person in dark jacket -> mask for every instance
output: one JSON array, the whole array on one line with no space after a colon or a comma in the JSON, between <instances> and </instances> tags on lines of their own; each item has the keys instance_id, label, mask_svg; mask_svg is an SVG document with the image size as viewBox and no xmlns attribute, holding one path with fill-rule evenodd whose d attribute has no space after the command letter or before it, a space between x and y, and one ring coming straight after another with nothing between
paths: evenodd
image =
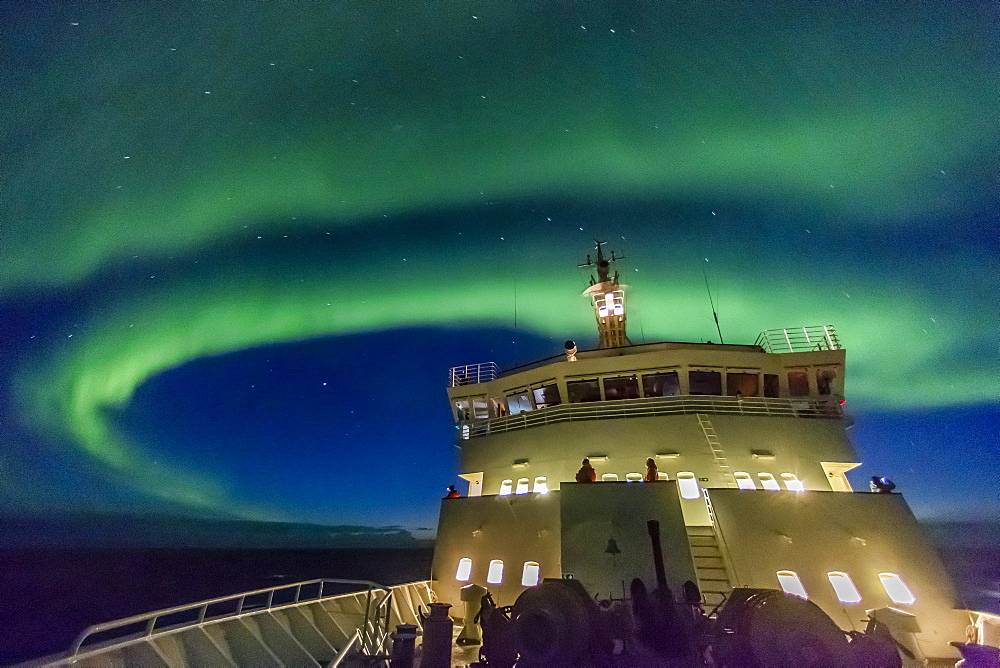
<instances>
[{"instance_id":1,"label":"person in dark jacket","mask_svg":"<svg viewBox=\"0 0 1000 668\"><path fill-rule=\"evenodd\" d=\"M586 458L582 460L582 465L576 475L576 482L581 483L589 483L596 482L596 471L590 464L589 459Z\"/></svg>"},{"instance_id":2,"label":"person in dark jacket","mask_svg":"<svg viewBox=\"0 0 1000 668\"><path fill-rule=\"evenodd\" d=\"M446 498L450 499L451 498L459 498L461 495L457 490L454 485L450 485L447 489Z\"/></svg>"},{"instance_id":3,"label":"person in dark jacket","mask_svg":"<svg viewBox=\"0 0 1000 668\"><path fill-rule=\"evenodd\" d=\"M653 458L648 458L646 461L646 472L644 478L644 482L654 482L658 480L658 468Z\"/></svg>"}]
</instances>

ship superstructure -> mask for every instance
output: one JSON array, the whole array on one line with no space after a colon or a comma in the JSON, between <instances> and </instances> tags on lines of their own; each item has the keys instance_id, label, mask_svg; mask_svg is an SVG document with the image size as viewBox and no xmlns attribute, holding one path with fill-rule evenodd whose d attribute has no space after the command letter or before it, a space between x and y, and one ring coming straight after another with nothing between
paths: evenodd
<instances>
[{"instance_id":1,"label":"ship superstructure","mask_svg":"<svg viewBox=\"0 0 1000 668\"><path fill-rule=\"evenodd\" d=\"M679 592L687 580L698 584L705 606L717 605L738 588L778 588L818 604L841 628L861 630L870 617L885 623L915 660L959 657L948 641L963 640L970 616L957 610L956 590L901 495L854 491L845 473L860 465L845 429L845 349L831 324L763 331L753 344L671 342L631 345L626 334L626 292L599 242L596 249L596 277L584 292L594 309L601 347L581 352L568 340L565 354L502 373L490 362L451 368L447 390L458 433L460 477L468 482L467 497L442 501L432 579L440 600L460 601L460 588L472 582L487 587L500 605L509 604L544 578L573 578L598 599L625 598L626 581L636 576L653 581L646 521L659 521L670 588ZM596 470L596 483L574 482L585 457ZM643 483L647 458L656 464L658 482Z\"/></svg>"}]
</instances>

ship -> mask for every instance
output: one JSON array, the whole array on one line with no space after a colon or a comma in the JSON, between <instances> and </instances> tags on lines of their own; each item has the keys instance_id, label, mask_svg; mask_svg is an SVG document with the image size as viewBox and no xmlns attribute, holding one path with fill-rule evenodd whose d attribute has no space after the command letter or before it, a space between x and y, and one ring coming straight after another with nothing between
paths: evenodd
<instances>
[{"instance_id":1,"label":"ship","mask_svg":"<svg viewBox=\"0 0 1000 668\"><path fill-rule=\"evenodd\" d=\"M656 666L906 666L999 665L1000 616L964 609L946 569L904 499L888 478L874 478L866 489L855 490L846 474L860 465L847 431L844 346L833 325L812 325L766 330L751 344L720 341L632 343L627 335L628 291L615 268L621 258L598 242L582 266L593 272L583 294L595 318L599 347L587 351L566 340L563 354L502 372L490 361L450 368L447 384L463 485L442 500L430 579L389 588L370 582L319 580L254 591L102 624L85 630L68 652L30 665L63 666L133 665Z\"/></svg>"}]
</instances>

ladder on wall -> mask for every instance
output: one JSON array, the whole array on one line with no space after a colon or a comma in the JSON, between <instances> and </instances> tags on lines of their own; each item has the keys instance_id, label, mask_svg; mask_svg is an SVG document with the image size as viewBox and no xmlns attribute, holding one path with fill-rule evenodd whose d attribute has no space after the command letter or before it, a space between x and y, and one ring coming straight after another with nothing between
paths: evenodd
<instances>
[{"instance_id":1,"label":"ladder on wall","mask_svg":"<svg viewBox=\"0 0 1000 668\"><path fill-rule=\"evenodd\" d=\"M697 413L696 416L705 438L714 458L715 462L721 471L727 487L734 488L738 486L729 466L724 452L713 425L706 414Z\"/></svg>"},{"instance_id":2,"label":"ladder on wall","mask_svg":"<svg viewBox=\"0 0 1000 668\"><path fill-rule=\"evenodd\" d=\"M719 545L712 526L686 526L688 539L700 591L705 605L712 607L719 605L729 594L732 590L731 581L725 566Z\"/></svg>"}]
</instances>

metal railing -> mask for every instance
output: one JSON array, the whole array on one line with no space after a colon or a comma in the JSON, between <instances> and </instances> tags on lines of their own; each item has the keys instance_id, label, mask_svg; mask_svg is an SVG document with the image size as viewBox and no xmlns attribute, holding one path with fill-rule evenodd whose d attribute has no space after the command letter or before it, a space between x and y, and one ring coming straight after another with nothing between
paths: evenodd
<instances>
[{"instance_id":1,"label":"metal railing","mask_svg":"<svg viewBox=\"0 0 1000 668\"><path fill-rule=\"evenodd\" d=\"M487 382L496 379L499 374L498 368L495 362L482 363L452 367L449 372L449 387L477 384Z\"/></svg>"},{"instance_id":2,"label":"metal railing","mask_svg":"<svg viewBox=\"0 0 1000 668\"><path fill-rule=\"evenodd\" d=\"M769 353L806 352L822 350L838 350L842 347L832 324L784 329L774 329L761 332L755 343Z\"/></svg>"},{"instance_id":3,"label":"metal railing","mask_svg":"<svg viewBox=\"0 0 1000 668\"><path fill-rule=\"evenodd\" d=\"M82 658L93 650L103 652L162 634L175 633L186 628L233 619L243 616L348 596L366 593L364 620L347 646L359 645L361 651L370 656L388 653L391 601L392 589L370 581L334 579L316 579L298 583L251 591L155 611L91 626L82 631L70 647L67 658L72 659ZM363 587L352 592L325 593L328 587ZM90 647L84 647L88 640L98 635L103 636ZM136 627L141 625L144 629L137 634Z\"/></svg>"},{"instance_id":4,"label":"metal railing","mask_svg":"<svg viewBox=\"0 0 1000 668\"><path fill-rule=\"evenodd\" d=\"M838 398L823 399L801 398L803 399L688 395L675 396L606 401L559 405L512 415L468 422L462 426L468 426L468 438L568 421L632 418L677 414L703 413L808 418L841 419L844 415Z\"/></svg>"}]
</instances>

